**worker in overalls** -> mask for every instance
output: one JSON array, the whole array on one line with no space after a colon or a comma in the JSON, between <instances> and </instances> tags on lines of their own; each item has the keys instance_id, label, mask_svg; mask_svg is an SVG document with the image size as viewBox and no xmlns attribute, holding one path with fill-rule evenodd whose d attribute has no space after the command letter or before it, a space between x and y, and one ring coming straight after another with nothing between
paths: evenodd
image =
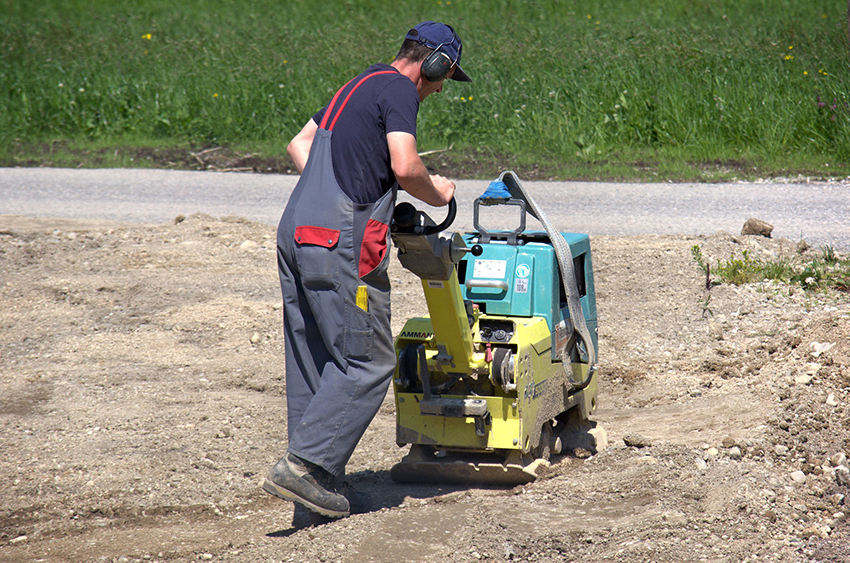
<instances>
[{"instance_id":1,"label":"worker in overalls","mask_svg":"<svg viewBox=\"0 0 850 563\"><path fill-rule=\"evenodd\" d=\"M420 102L433 93L442 91L444 80L472 81L460 68L461 39L449 25L427 21L410 30L394 62L374 65L342 87L327 106L314 115L288 146L288 152L301 175L282 216L277 233L278 266L283 296L288 418L288 448L282 459L273 466L262 488L280 498L298 502L314 512L330 517L348 516L351 504L334 483L344 474L346 464L385 397L395 366L390 320L390 285L387 273L390 238L389 229L398 188L433 206L448 205L455 191L454 183L440 175L429 175L416 149L416 119Z\"/></svg>"}]
</instances>

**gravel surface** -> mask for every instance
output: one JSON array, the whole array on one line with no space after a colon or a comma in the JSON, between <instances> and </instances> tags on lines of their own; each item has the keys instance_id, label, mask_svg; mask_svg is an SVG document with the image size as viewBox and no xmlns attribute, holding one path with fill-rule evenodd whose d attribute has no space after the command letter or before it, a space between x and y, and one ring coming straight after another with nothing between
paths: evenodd
<instances>
[{"instance_id":1,"label":"gravel surface","mask_svg":"<svg viewBox=\"0 0 850 563\"><path fill-rule=\"evenodd\" d=\"M592 236L599 313L600 407L593 417L607 432L610 446L595 455L555 455L548 473L532 484L508 489L394 484L388 471L407 451L394 445L395 415L390 393L347 468L354 485L370 495L370 511L317 526L291 504L262 493L259 483L286 446L284 352L272 224L195 214L145 226L111 221L0 216L0 483L0 561L7 562L346 562L611 561L846 562L850 547L850 468L850 294L831 291L814 293L776 284L720 285L707 291L689 250L696 244L711 263L747 249L754 256L809 260L818 250L799 256L796 241L714 233L708 236L678 235ZM394 334L408 318L426 313L420 283L392 258ZM461 204L460 217L468 218L472 209Z\"/></svg>"}]
</instances>

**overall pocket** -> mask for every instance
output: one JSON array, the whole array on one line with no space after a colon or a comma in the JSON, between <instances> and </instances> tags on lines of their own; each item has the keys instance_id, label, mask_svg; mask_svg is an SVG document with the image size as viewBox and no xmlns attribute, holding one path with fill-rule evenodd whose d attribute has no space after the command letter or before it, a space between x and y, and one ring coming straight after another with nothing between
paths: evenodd
<instances>
[{"instance_id":1,"label":"overall pocket","mask_svg":"<svg viewBox=\"0 0 850 563\"><path fill-rule=\"evenodd\" d=\"M379 267L383 265L388 255L388 237L389 225L370 218L366 226L360 251L359 268L359 277L364 278L374 272L378 271Z\"/></svg>"},{"instance_id":2,"label":"overall pocket","mask_svg":"<svg viewBox=\"0 0 850 563\"><path fill-rule=\"evenodd\" d=\"M345 298L345 307L344 349L343 353L345 357L358 360L367 361L371 360L374 336L373 315L363 310L350 300Z\"/></svg>"},{"instance_id":3,"label":"overall pocket","mask_svg":"<svg viewBox=\"0 0 850 563\"><path fill-rule=\"evenodd\" d=\"M339 277L338 256L336 249L339 240L340 230L311 226L298 226L295 231L294 237L296 242L295 255L303 286L307 289L316 290L337 290L340 284Z\"/></svg>"}]
</instances>

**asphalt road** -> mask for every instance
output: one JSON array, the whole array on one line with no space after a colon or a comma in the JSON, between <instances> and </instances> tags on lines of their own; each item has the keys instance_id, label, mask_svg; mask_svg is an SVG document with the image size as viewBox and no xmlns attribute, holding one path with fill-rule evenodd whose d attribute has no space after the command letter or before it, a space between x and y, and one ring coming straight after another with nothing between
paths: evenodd
<instances>
[{"instance_id":1,"label":"asphalt road","mask_svg":"<svg viewBox=\"0 0 850 563\"><path fill-rule=\"evenodd\" d=\"M749 216L774 224L773 236L797 240L803 239L813 246L826 245L850 252L850 184L746 184L660 184L556 182L522 182L558 230L596 235L683 234L709 235L723 230L737 235ZM115 220L138 223L164 223L178 216L201 212L214 216L236 216L275 225L298 177L282 175L122 169L84 170L32 168L0 168L0 229L5 215ZM489 180L457 181L458 218L450 230L471 230L473 200L486 190ZM485 228L497 229L515 225L518 217L491 212L481 214ZM443 210L431 210L432 214L439 222ZM536 228L536 221L529 219L529 228Z\"/></svg>"}]
</instances>

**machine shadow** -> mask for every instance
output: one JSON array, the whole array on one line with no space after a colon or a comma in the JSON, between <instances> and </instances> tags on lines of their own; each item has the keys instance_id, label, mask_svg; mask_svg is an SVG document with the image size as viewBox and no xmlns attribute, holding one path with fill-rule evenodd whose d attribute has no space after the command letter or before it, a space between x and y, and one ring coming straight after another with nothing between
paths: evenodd
<instances>
[{"instance_id":1,"label":"machine shadow","mask_svg":"<svg viewBox=\"0 0 850 563\"><path fill-rule=\"evenodd\" d=\"M423 499L434 498L460 491L475 489L502 490L510 490L512 486L498 485L447 484L417 483L396 483L390 477L390 472L385 470L377 471L366 470L347 475L346 480L363 498L359 499L359 507L352 503L352 515L369 513L400 506L409 498ZM313 513L298 503L294 503L293 520L290 528L267 533L268 538L286 538L304 529L328 524L337 520Z\"/></svg>"}]
</instances>

